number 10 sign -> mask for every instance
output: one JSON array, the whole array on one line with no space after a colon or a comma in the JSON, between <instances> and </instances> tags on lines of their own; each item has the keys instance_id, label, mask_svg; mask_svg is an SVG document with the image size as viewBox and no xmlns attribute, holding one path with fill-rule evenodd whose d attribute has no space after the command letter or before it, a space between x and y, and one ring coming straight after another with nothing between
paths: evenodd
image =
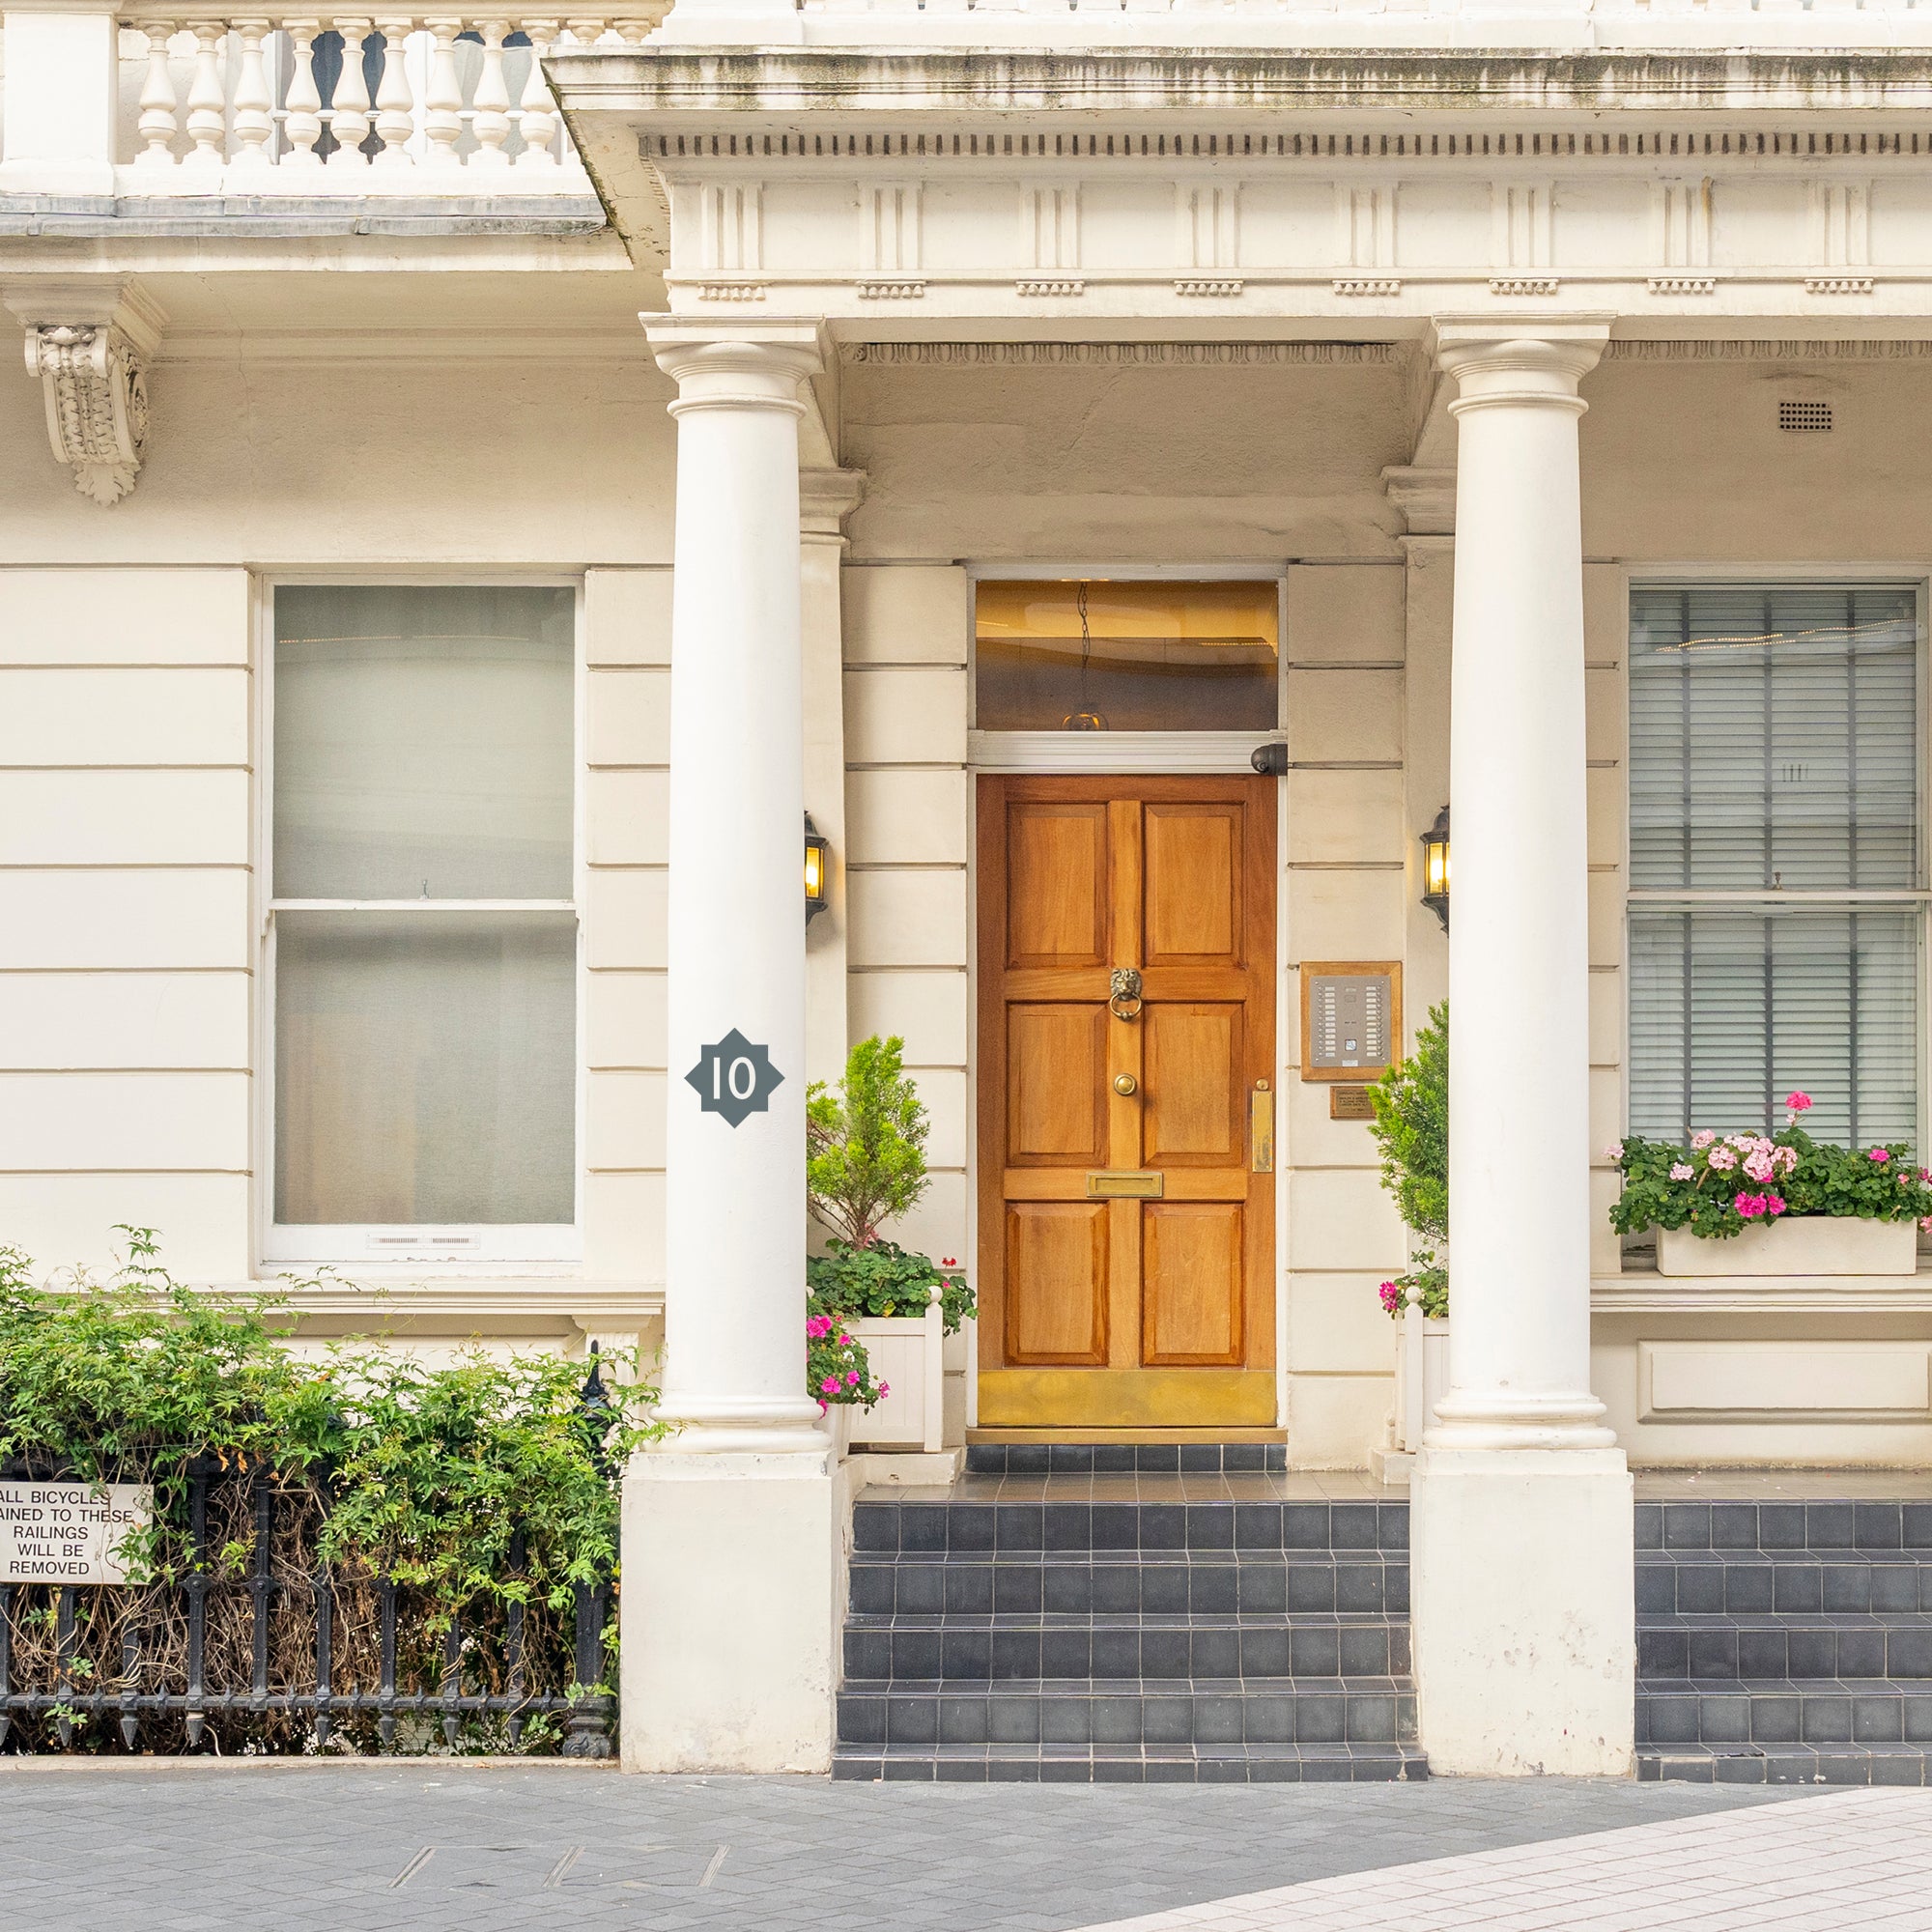
<instances>
[{"instance_id":1,"label":"number 10 sign","mask_svg":"<svg viewBox=\"0 0 1932 1932\"><path fill-rule=\"evenodd\" d=\"M735 1026L722 1039L703 1048L697 1063L684 1077L698 1094L701 1112L720 1114L733 1129L752 1114L769 1111L770 1095L784 1078L770 1063L768 1046L749 1041Z\"/></svg>"}]
</instances>

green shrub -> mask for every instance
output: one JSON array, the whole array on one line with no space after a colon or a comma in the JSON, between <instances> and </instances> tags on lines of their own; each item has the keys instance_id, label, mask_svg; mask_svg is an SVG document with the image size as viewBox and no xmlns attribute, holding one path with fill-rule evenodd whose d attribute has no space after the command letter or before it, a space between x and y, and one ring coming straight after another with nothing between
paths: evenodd
<instances>
[{"instance_id":1,"label":"green shrub","mask_svg":"<svg viewBox=\"0 0 1932 1932\"><path fill-rule=\"evenodd\" d=\"M937 1267L925 1255L906 1252L883 1236L863 1249L834 1237L825 1254L808 1260L807 1276L813 1313L882 1318L923 1316L935 1287L940 1291L945 1333L952 1334L976 1311L973 1292L950 1261Z\"/></svg>"},{"instance_id":2,"label":"green shrub","mask_svg":"<svg viewBox=\"0 0 1932 1932\"><path fill-rule=\"evenodd\" d=\"M811 1214L855 1249L871 1246L885 1221L903 1215L921 1199L928 1185L923 1149L929 1125L914 1083L902 1073L903 1038L871 1037L852 1046L843 1079L836 1092L822 1083L812 1083L807 1095L808 1202Z\"/></svg>"},{"instance_id":3,"label":"green shrub","mask_svg":"<svg viewBox=\"0 0 1932 1932\"><path fill-rule=\"evenodd\" d=\"M1373 1135L1381 1153L1381 1183L1396 1200L1405 1224L1421 1241L1410 1269L1379 1285L1382 1307L1394 1318L1412 1300L1429 1319L1446 1317L1448 1310L1448 1270L1438 1251L1448 1236L1448 1018L1446 1002L1432 1009L1426 1025L1418 1031L1412 1055L1392 1065L1368 1090L1374 1113Z\"/></svg>"}]
</instances>

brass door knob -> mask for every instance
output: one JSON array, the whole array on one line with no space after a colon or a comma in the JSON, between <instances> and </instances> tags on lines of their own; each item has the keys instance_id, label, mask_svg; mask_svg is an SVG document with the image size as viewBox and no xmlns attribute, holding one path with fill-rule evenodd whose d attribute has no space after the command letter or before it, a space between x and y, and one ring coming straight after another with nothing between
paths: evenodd
<instances>
[{"instance_id":1,"label":"brass door knob","mask_svg":"<svg viewBox=\"0 0 1932 1932\"><path fill-rule=\"evenodd\" d=\"M1112 1084L1115 1092L1122 1096L1132 1096L1137 1091L1137 1082L1134 1076L1128 1073L1122 1073L1115 1077Z\"/></svg>"}]
</instances>

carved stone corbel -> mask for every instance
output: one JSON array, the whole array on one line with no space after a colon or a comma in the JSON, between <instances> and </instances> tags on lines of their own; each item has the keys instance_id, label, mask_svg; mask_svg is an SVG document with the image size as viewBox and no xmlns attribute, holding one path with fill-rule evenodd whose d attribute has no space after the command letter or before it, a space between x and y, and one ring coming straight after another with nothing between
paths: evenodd
<instances>
[{"instance_id":1,"label":"carved stone corbel","mask_svg":"<svg viewBox=\"0 0 1932 1932\"><path fill-rule=\"evenodd\" d=\"M164 315L128 281L98 283L75 280L13 285L0 292L0 298L25 327L26 369L42 382L49 440L56 459L71 468L77 490L101 506L114 504L132 490L147 450L148 431L147 365L158 347Z\"/></svg>"}]
</instances>

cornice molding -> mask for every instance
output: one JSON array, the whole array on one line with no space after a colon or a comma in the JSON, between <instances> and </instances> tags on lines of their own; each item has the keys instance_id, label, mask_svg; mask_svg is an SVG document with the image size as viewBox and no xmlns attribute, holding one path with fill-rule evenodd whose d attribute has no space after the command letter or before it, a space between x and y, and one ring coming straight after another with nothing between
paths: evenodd
<instances>
[{"instance_id":1,"label":"cornice molding","mask_svg":"<svg viewBox=\"0 0 1932 1932\"><path fill-rule=\"evenodd\" d=\"M1398 358L1399 347L1392 343L1281 342L1213 343L1165 342L862 342L843 347L842 355L847 362L938 366L1052 366L1056 365L1155 366L1233 366L1262 364L1390 364Z\"/></svg>"},{"instance_id":2,"label":"cornice molding","mask_svg":"<svg viewBox=\"0 0 1932 1932\"><path fill-rule=\"evenodd\" d=\"M1932 356L1932 339L1654 339L1610 341L1602 353L1605 360L1657 361L1758 360L1790 361L1918 359Z\"/></svg>"},{"instance_id":3,"label":"cornice molding","mask_svg":"<svg viewBox=\"0 0 1932 1932\"><path fill-rule=\"evenodd\" d=\"M71 469L77 491L104 508L112 505L133 490L148 445L147 368L159 344L165 314L129 281L92 282L77 278L0 288L0 300L25 326L26 370L42 382L48 438L55 459Z\"/></svg>"}]
</instances>

